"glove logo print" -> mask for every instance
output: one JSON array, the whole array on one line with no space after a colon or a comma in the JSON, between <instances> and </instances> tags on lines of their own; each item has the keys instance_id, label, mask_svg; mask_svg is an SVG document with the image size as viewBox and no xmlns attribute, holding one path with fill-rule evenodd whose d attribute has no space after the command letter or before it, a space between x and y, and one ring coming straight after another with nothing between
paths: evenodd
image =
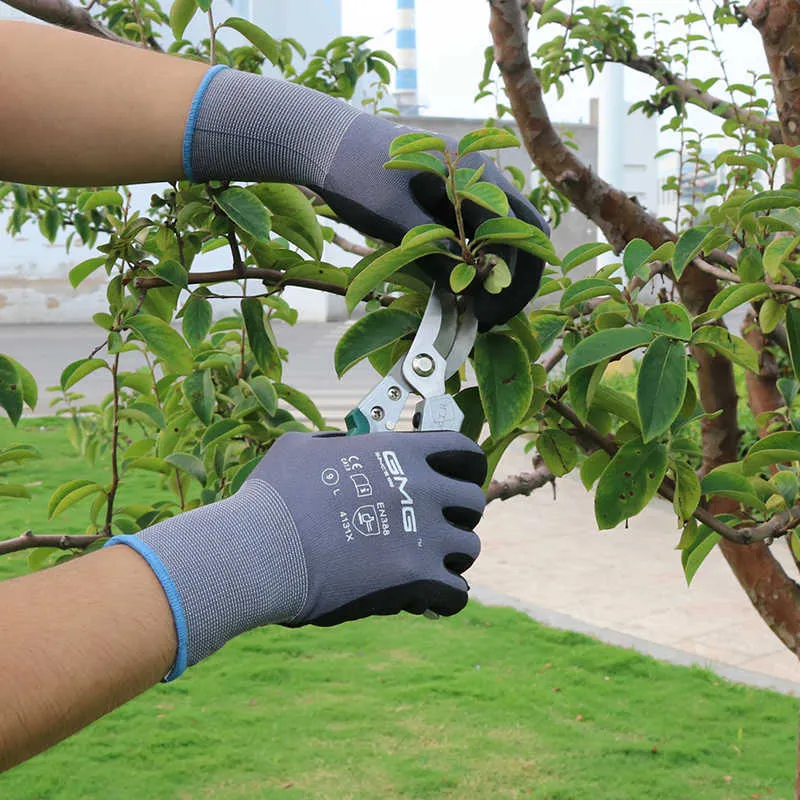
<instances>
[{"instance_id":1,"label":"glove logo print","mask_svg":"<svg viewBox=\"0 0 800 800\"><path fill-rule=\"evenodd\" d=\"M403 528L406 533L417 533L417 528L413 497L406 490L408 478L403 469L395 452L389 450L375 453L382 471L389 485L397 489L401 496L401 501Z\"/></svg>"},{"instance_id":2,"label":"glove logo print","mask_svg":"<svg viewBox=\"0 0 800 800\"><path fill-rule=\"evenodd\" d=\"M390 532L390 528L388 516L386 512L384 503L379 503L375 505L364 505L359 507L354 514L352 518L352 525L362 536L373 536L382 533L387 536Z\"/></svg>"}]
</instances>

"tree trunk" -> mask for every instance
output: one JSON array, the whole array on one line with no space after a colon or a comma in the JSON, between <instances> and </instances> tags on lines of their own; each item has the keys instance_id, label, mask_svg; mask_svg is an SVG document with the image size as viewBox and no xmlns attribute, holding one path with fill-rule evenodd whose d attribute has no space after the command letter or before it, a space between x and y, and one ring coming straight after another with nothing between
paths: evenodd
<instances>
[{"instance_id":1,"label":"tree trunk","mask_svg":"<svg viewBox=\"0 0 800 800\"><path fill-rule=\"evenodd\" d=\"M524 143L533 162L549 181L570 199L574 206L599 226L617 252L632 238L643 238L655 247L676 237L662 223L622 192L603 181L566 146L551 123L543 98L541 85L531 65L527 40L527 22L518 0L490 0L491 16L490 24L496 59ZM765 544L741 545L726 543L720 548L753 605L775 634L797 655L800 638L800 596L797 585L789 578ZM699 364L698 377L701 403L707 412L722 410L720 417L705 420L703 426L704 471L736 460L739 438L734 377L731 362L702 348L693 348L693 355ZM681 299L692 314L702 313L718 291L716 279L691 264L685 270L678 284ZM795 0L776 0L776 6L791 10L791 16L800 18L800 7ZM715 514L727 509L720 503L710 508ZM751 5L769 6L768 0L755 0Z\"/></svg>"}]
</instances>

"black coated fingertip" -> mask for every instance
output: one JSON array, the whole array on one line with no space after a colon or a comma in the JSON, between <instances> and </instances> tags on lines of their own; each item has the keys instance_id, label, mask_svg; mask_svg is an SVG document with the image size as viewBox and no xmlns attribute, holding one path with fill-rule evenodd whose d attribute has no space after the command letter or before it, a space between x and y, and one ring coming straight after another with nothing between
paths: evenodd
<instances>
[{"instance_id":1,"label":"black coated fingertip","mask_svg":"<svg viewBox=\"0 0 800 800\"><path fill-rule=\"evenodd\" d=\"M463 587L457 588L444 584L440 584L436 596L429 605L429 609L442 616L451 616L461 611L467 605L468 599L468 586L462 578L453 575L455 580L459 580Z\"/></svg>"},{"instance_id":2,"label":"black coated fingertip","mask_svg":"<svg viewBox=\"0 0 800 800\"><path fill-rule=\"evenodd\" d=\"M476 526L482 517L482 513L477 510L459 506L452 506L444 509L443 512L444 517L454 526L466 531L472 531Z\"/></svg>"},{"instance_id":3,"label":"black coated fingertip","mask_svg":"<svg viewBox=\"0 0 800 800\"><path fill-rule=\"evenodd\" d=\"M451 553L444 557L444 567L454 574L461 575L473 565L475 558L469 554L463 553Z\"/></svg>"},{"instance_id":4,"label":"black coated fingertip","mask_svg":"<svg viewBox=\"0 0 800 800\"><path fill-rule=\"evenodd\" d=\"M438 451L428 455L426 460L430 467L446 477L467 481L482 485L486 477L487 471L487 463L485 455L481 452L460 450L448 450L444 451Z\"/></svg>"}]
</instances>

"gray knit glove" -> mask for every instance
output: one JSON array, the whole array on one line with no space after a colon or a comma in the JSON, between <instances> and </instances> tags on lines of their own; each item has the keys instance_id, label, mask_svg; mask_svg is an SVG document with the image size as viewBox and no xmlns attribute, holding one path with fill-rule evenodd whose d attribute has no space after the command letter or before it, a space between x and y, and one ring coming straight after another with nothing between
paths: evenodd
<instances>
[{"instance_id":1,"label":"gray knit glove","mask_svg":"<svg viewBox=\"0 0 800 800\"><path fill-rule=\"evenodd\" d=\"M166 679L171 680L240 633L269 623L331 625L375 614L421 613L427 609L450 616L466 605L468 587L461 575L477 557L481 546L473 529L481 516L485 501L481 486L487 469L484 455L474 442L455 432L369 434L356 436L284 433L234 496L159 523L135 535L113 537L107 545L127 544L143 556L161 582L173 611L178 641L177 659Z\"/></svg>"},{"instance_id":2,"label":"gray knit glove","mask_svg":"<svg viewBox=\"0 0 800 800\"><path fill-rule=\"evenodd\" d=\"M436 222L455 228L455 218L442 181L432 174L384 169L392 139L413 129L359 111L340 100L295 84L220 67L212 68L198 90L188 119L184 144L184 169L190 180L203 181L215 179L284 181L302 184L319 193L343 221L368 236L397 244L413 226ZM512 284L499 294L491 294L480 288L475 297L475 309L482 331L508 320L528 303L538 288L544 264L537 256L509 247L502 253L512 273ZM504 177L494 162L479 154L471 154L461 164L469 168L485 167L481 180L494 183L505 191L513 214L549 233L549 226L530 202ZM494 214L475 204L466 201L463 206L466 234L470 238L479 225ZM447 279L453 263L448 259L430 259L424 265L438 280ZM450 149L456 150L456 142L449 140Z\"/></svg>"}]
</instances>

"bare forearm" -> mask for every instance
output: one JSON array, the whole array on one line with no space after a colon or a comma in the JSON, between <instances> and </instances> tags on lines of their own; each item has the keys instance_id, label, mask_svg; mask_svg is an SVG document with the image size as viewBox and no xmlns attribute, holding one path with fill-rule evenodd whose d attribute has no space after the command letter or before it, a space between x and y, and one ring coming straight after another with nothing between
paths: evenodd
<instances>
[{"instance_id":1,"label":"bare forearm","mask_svg":"<svg viewBox=\"0 0 800 800\"><path fill-rule=\"evenodd\" d=\"M42 572L0 583L0 770L8 768L54 744L158 682L167 673L176 653L176 639L172 614L162 588L146 563L128 547L112 547Z\"/></svg>"},{"instance_id":2,"label":"bare forearm","mask_svg":"<svg viewBox=\"0 0 800 800\"><path fill-rule=\"evenodd\" d=\"M94 37L37 24L20 22L0 22L0 180L47 185L106 185L177 179L183 176L181 153L184 129L192 98L207 68L204 64L105 41Z\"/></svg>"}]
</instances>

